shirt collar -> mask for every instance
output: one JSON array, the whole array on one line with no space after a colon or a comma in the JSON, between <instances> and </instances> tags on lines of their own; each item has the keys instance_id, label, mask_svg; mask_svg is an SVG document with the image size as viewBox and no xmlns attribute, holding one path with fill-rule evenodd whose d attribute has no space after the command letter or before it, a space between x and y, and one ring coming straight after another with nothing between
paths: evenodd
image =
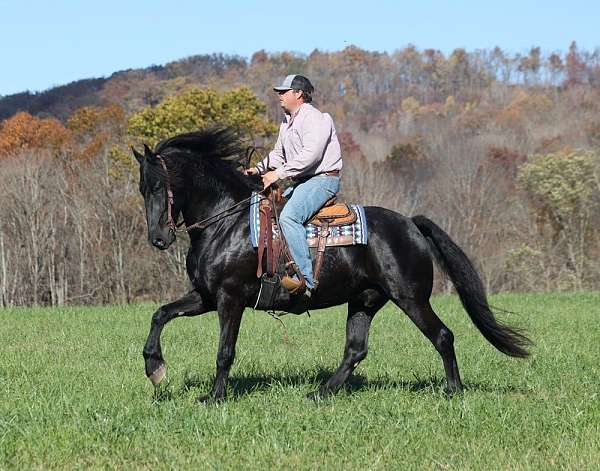
<instances>
[{"instance_id":1,"label":"shirt collar","mask_svg":"<svg viewBox=\"0 0 600 471\"><path fill-rule=\"evenodd\" d=\"M302 109L309 105L308 103L302 103L299 108L295 111L293 115L288 115L286 112L285 116L286 122L289 126L291 126L295 118L300 114Z\"/></svg>"}]
</instances>

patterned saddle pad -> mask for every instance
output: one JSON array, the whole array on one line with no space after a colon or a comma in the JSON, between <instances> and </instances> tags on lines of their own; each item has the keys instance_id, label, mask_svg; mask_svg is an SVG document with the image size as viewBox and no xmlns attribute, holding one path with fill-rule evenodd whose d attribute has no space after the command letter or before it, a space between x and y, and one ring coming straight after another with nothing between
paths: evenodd
<instances>
[{"instance_id":1,"label":"patterned saddle pad","mask_svg":"<svg viewBox=\"0 0 600 471\"><path fill-rule=\"evenodd\" d=\"M355 222L347 225L329 227L330 234L328 235L326 246L361 245L366 245L368 237L365 212L363 206L352 204L347 205L356 213L357 217ZM260 230L259 202L262 198L261 194L253 193L250 206L249 219L250 217L250 237L253 247L258 247L258 241ZM312 224L306 224L306 234L307 242L309 247L317 247L320 227ZM276 224L273 224L273 239L279 238L279 230Z\"/></svg>"}]
</instances>

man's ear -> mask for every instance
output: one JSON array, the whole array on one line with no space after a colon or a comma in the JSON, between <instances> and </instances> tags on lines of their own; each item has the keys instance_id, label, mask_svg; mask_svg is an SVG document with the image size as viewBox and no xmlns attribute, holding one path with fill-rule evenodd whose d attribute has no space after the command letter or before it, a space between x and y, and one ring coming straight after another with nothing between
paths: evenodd
<instances>
[{"instance_id":1,"label":"man's ear","mask_svg":"<svg viewBox=\"0 0 600 471\"><path fill-rule=\"evenodd\" d=\"M132 146L131 149L133 153L133 154L140 165L142 164L145 156L140 153Z\"/></svg>"}]
</instances>

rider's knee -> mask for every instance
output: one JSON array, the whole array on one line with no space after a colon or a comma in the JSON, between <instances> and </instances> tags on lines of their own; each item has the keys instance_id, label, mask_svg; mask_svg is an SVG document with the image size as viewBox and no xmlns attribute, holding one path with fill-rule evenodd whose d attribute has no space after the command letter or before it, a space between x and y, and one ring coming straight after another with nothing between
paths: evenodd
<instances>
[{"instance_id":1,"label":"rider's knee","mask_svg":"<svg viewBox=\"0 0 600 471\"><path fill-rule=\"evenodd\" d=\"M280 224L285 225L301 224L301 221L290 211L286 211L284 206L284 208L280 215L279 220Z\"/></svg>"}]
</instances>

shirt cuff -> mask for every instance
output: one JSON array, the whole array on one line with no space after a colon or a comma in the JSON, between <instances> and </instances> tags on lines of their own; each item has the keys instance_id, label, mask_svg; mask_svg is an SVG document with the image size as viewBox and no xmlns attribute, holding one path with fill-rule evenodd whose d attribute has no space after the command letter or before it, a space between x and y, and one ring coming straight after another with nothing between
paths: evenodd
<instances>
[{"instance_id":1,"label":"shirt cuff","mask_svg":"<svg viewBox=\"0 0 600 471\"><path fill-rule=\"evenodd\" d=\"M283 167L280 167L276 169L275 172L279 179L283 179L287 178L287 173Z\"/></svg>"}]
</instances>

